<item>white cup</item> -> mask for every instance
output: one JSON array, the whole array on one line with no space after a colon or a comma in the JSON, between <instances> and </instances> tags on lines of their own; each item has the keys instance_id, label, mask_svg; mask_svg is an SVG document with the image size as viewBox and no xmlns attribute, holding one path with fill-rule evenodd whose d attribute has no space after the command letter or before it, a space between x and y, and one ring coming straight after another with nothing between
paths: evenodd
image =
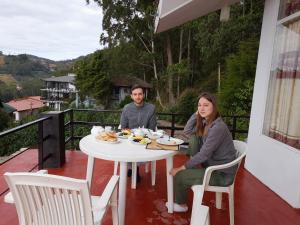
<instances>
[{"instance_id":1,"label":"white cup","mask_svg":"<svg viewBox=\"0 0 300 225\"><path fill-rule=\"evenodd\" d=\"M112 131L112 127L110 126L105 126L105 132L111 132Z\"/></svg>"},{"instance_id":2,"label":"white cup","mask_svg":"<svg viewBox=\"0 0 300 225\"><path fill-rule=\"evenodd\" d=\"M144 136L144 133L142 129L140 128L139 128L135 130L134 133L136 136Z\"/></svg>"},{"instance_id":3,"label":"white cup","mask_svg":"<svg viewBox=\"0 0 300 225\"><path fill-rule=\"evenodd\" d=\"M91 134L94 136L96 136L100 133L103 132L104 128L103 130L103 127L99 126L93 126L91 130Z\"/></svg>"}]
</instances>

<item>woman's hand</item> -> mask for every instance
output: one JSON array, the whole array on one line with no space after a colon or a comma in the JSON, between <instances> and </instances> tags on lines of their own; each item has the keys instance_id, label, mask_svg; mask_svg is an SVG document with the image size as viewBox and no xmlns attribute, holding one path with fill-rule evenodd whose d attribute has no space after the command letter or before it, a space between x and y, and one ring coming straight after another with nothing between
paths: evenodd
<instances>
[{"instance_id":1,"label":"woman's hand","mask_svg":"<svg viewBox=\"0 0 300 225\"><path fill-rule=\"evenodd\" d=\"M175 168L172 168L169 172L170 175L175 176L179 171L184 170L186 169L184 165L183 166Z\"/></svg>"}]
</instances>

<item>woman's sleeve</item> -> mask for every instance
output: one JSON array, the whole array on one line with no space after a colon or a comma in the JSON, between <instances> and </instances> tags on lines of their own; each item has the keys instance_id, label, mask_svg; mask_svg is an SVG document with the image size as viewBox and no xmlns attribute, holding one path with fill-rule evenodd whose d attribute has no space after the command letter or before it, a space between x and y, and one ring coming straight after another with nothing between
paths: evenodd
<instances>
[{"instance_id":1,"label":"woman's sleeve","mask_svg":"<svg viewBox=\"0 0 300 225\"><path fill-rule=\"evenodd\" d=\"M196 133L196 122L197 118L196 117L196 113L194 113L189 119L186 124L183 131L184 134L189 136Z\"/></svg>"},{"instance_id":2,"label":"woman's sleeve","mask_svg":"<svg viewBox=\"0 0 300 225\"><path fill-rule=\"evenodd\" d=\"M226 133L224 127L219 125L220 124L216 124L208 130L208 135L199 152L196 154L189 160L185 163L185 167L189 169L207 161L218 148L221 144L223 142L224 136Z\"/></svg>"}]
</instances>

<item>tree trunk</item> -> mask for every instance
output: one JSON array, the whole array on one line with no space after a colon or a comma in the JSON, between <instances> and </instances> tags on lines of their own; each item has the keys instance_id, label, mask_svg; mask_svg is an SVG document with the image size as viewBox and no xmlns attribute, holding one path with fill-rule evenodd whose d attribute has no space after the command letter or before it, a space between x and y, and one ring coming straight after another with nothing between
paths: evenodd
<instances>
[{"instance_id":1,"label":"tree trunk","mask_svg":"<svg viewBox=\"0 0 300 225\"><path fill-rule=\"evenodd\" d=\"M180 33L180 42L179 57L178 62L181 63L182 59L182 53L183 49L182 51L183 35L184 31L183 28L181 28ZM180 74L178 74L177 77L177 99L179 98L180 92Z\"/></svg>"},{"instance_id":2,"label":"tree trunk","mask_svg":"<svg viewBox=\"0 0 300 225\"><path fill-rule=\"evenodd\" d=\"M188 36L187 51L187 58L188 68L192 69L190 76L190 84L192 84L193 78L193 69L191 65L191 55L190 57L191 53L191 28L189 28Z\"/></svg>"},{"instance_id":3,"label":"tree trunk","mask_svg":"<svg viewBox=\"0 0 300 225\"><path fill-rule=\"evenodd\" d=\"M154 77L156 81L157 85L156 86L156 98L160 105L164 108L165 108L163 104L162 103L159 91L158 82L157 68L156 63L154 56L155 50L154 41L152 37L151 42L151 50L153 58L152 62L153 64Z\"/></svg>"},{"instance_id":4,"label":"tree trunk","mask_svg":"<svg viewBox=\"0 0 300 225\"><path fill-rule=\"evenodd\" d=\"M173 90L173 76L172 74L168 76L168 90L169 104L174 106L175 102ZM167 53L167 65L169 66L173 64L172 54L171 43L170 37L168 33L167 35L166 41Z\"/></svg>"}]
</instances>

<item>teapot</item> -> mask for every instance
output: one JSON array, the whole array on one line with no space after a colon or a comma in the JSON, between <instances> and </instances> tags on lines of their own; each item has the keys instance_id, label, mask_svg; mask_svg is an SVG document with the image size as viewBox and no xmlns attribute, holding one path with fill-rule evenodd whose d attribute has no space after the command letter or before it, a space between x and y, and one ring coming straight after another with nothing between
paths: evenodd
<instances>
[{"instance_id":1,"label":"teapot","mask_svg":"<svg viewBox=\"0 0 300 225\"><path fill-rule=\"evenodd\" d=\"M101 126L93 126L91 130L91 134L96 137L98 134L104 131L104 128Z\"/></svg>"}]
</instances>

